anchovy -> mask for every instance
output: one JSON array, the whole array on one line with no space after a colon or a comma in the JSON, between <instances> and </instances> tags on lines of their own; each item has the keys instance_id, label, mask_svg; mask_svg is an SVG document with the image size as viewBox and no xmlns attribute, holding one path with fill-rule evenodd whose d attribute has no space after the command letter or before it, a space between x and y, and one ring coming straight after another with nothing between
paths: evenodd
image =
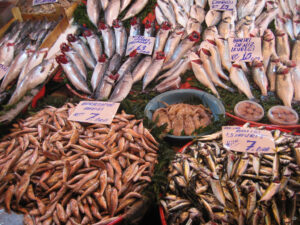
<instances>
[{"instance_id":1,"label":"anchovy","mask_svg":"<svg viewBox=\"0 0 300 225\"><path fill-rule=\"evenodd\" d=\"M135 83L141 80L149 67L151 65L152 61L152 57L150 56L145 56L137 65L134 69L132 73L133 81Z\"/></svg>"},{"instance_id":2,"label":"anchovy","mask_svg":"<svg viewBox=\"0 0 300 225\"><path fill-rule=\"evenodd\" d=\"M103 23L100 23L99 28L100 28L103 39L104 45L104 50L107 57L110 58L114 55L116 47L116 42L114 33L112 29Z\"/></svg>"},{"instance_id":3,"label":"anchovy","mask_svg":"<svg viewBox=\"0 0 300 225\"><path fill-rule=\"evenodd\" d=\"M120 12L121 3L120 0L110 0L107 7L104 12L105 22L109 27L112 27L113 21L118 18L118 16Z\"/></svg>"},{"instance_id":4,"label":"anchovy","mask_svg":"<svg viewBox=\"0 0 300 225\"><path fill-rule=\"evenodd\" d=\"M127 33L124 26L123 27L123 23L118 20L114 20L116 21L113 21L113 25L115 34L116 44L116 53L117 53L122 56L124 56L126 49L127 42L128 36L127 38Z\"/></svg>"},{"instance_id":5,"label":"anchovy","mask_svg":"<svg viewBox=\"0 0 300 225\"><path fill-rule=\"evenodd\" d=\"M102 49L102 45L100 40L98 36L90 30L86 30L85 32L84 30L83 36L86 38L91 51L94 58L97 61L99 57L101 57L103 51Z\"/></svg>"},{"instance_id":6,"label":"anchovy","mask_svg":"<svg viewBox=\"0 0 300 225\"><path fill-rule=\"evenodd\" d=\"M120 102L124 99L126 98L130 91L132 87L133 83L133 81L132 76L130 71L127 71L126 73L118 83L114 89L113 93L112 94L109 99L109 101L114 102Z\"/></svg>"},{"instance_id":7,"label":"anchovy","mask_svg":"<svg viewBox=\"0 0 300 225\"><path fill-rule=\"evenodd\" d=\"M98 59L98 61L92 75L91 81L91 85L94 92L100 83L106 71L108 66L108 61L107 63L106 58L104 54Z\"/></svg>"},{"instance_id":8,"label":"anchovy","mask_svg":"<svg viewBox=\"0 0 300 225\"><path fill-rule=\"evenodd\" d=\"M122 21L123 21L135 16L142 11L148 2L148 0L136 0L131 6L128 10L124 17L123 17Z\"/></svg>"}]
</instances>

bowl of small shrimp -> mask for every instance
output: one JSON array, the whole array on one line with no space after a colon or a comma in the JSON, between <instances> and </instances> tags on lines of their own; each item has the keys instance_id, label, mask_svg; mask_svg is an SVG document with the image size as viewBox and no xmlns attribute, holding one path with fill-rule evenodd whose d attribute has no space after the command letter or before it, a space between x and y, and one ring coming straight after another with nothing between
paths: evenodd
<instances>
[{"instance_id":1,"label":"bowl of small shrimp","mask_svg":"<svg viewBox=\"0 0 300 225\"><path fill-rule=\"evenodd\" d=\"M205 128L209 128L213 123L218 121L220 118L225 116L225 109L221 101L212 95L200 90L190 89L180 89L166 92L159 95L152 99L145 107L145 115L159 127L161 126L165 126L164 132L166 137L182 141L194 139L195 137L205 135L209 133L209 129L203 129Z\"/></svg>"}]
</instances>

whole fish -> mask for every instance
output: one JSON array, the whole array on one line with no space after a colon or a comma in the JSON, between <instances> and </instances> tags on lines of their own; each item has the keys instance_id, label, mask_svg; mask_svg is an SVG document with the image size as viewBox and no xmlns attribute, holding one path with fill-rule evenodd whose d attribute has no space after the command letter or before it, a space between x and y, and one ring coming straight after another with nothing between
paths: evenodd
<instances>
[{"instance_id":1,"label":"whole fish","mask_svg":"<svg viewBox=\"0 0 300 225\"><path fill-rule=\"evenodd\" d=\"M210 10L206 13L205 20L207 27L215 26L216 25L221 21L222 17L222 13L219 11L214 10Z\"/></svg>"},{"instance_id":2,"label":"whole fish","mask_svg":"<svg viewBox=\"0 0 300 225\"><path fill-rule=\"evenodd\" d=\"M165 57L164 52L157 52L156 55L155 59L151 62L151 64L148 68L143 78L143 92L147 86L148 86L151 81L155 79L155 78L161 70L164 62Z\"/></svg>"},{"instance_id":3,"label":"whole fish","mask_svg":"<svg viewBox=\"0 0 300 225\"><path fill-rule=\"evenodd\" d=\"M170 0L171 5L172 4L174 11L177 23L184 27L186 27L188 20L189 17L188 16L183 7L179 4L178 3L178 2L174 0Z\"/></svg>"},{"instance_id":4,"label":"whole fish","mask_svg":"<svg viewBox=\"0 0 300 225\"><path fill-rule=\"evenodd\" d=\"M157 3L163 14L167 19L172 27L174 28L176 25L176 18L175 13L172 7L172 6L169 1L165 0L157 0Z\"/></svg>"},{"instance_id":5,"label":"whole fish","mask_svg":"<svg viewBox=\"0 0 300 225\"><path fill-rule=\"evenodd\" d=\"M197 60L195 60L191 61L192 69L197 80L202 84L211 90L214 95L218 98L220 98L219 94L210 78L207 74L202 65L202 61L199 59Z\"/></svg>"},{"instance_id":6,"label":"whole fish","mask_svg":"<svg viewBox=\"0 0 300 225\"><path fill-rule=\"evenodd\" d=\"M256 0L255 7L254 5L254 10L252 14L256 17L258 17L262 12L265 6L266 0Z\"/></svg>"},{"instance_id":7,"label":"whole fish","mask_svg":"<svg viewBox=\"0 0 300 225\"><path fill-rule=\"evenodd\" d=\"M256 84L259 88L260 89L263 96L267 96L268 80L264 70L263 63L258 60L254 60L253 62L252 60L252 67L253 79Z\"/></svg>"},{"instance_id":8,"label":"whole fish","mask_svg":"<svg viewBox=\"0 0 300 225\"><path fill-rule=\"evenodd\" d=\"M220 54L222 66L229 72L232 66L231 60L230 58L229 45L227 40L222 38L216 38L215 41L216 43Z\"/></svg>"},{"instance_id":9,"label":"whole fish","mask_svg":"<svg viewBox=\"0 0 300 225\"><path fill-rule=\"evenodd\" d=\"M195 0L195 4L203 8L205 8L207 3L207 0Z\"/></svg>"},{"instance_id":10,"label":"whole fish","mask_svg":"<svg viewBox=\"0 0 300 225\"><path fill-rule=\"evenodd\" d=\"M230 71L230 79L233 84L238 88L240 92L242 92L251 100L255 99L251 91L249 82L248 81L245 74L240 65L236 64L233 64Z\"/></svg>"},{"instance_id":11,"label":"whole fish","mask_svg":"<svg viewBox=\"0 0 300 225\"><path fill-rule=\"evenodd\" d=\"M105 22L109 27L112 27L113 21L118 18L118 16L120 12L121 3L120 0L110 0L107 7L104 12Z\"/></svg>"},{"instance_id":12,"label":"whole fish","mask_svg":"<svg viewBox=\"0 0 300 225\"><path fill-rule=\"evenodd\" d=\"M75 64L66 56L64 55L60 55L56 57L56 61L61 65L68 79L72 84L75 88L85 93L90 94L92 94L91 93L87 85L86 81L79 71Z\"/></svg>"},{"instance_id":13,"label":"whole fish","mask_svg":"<svg viewBox=\"0 0 300 225\"><path fill-rule=\"evenodd\" d=\"M287 34L282 30L276 30L275 34L276 38L276 52L278 56L281 60L288 60L290 56L290 48Z\"/></svg>"},{"instance_id":14,"label":"whole fish","mask_svg":"<svg viewBox=\"0 0 300 225\"><path fill-rule=\"evenodd\" d=\"M139 55L135 49L134 51L129 54L129 56L126 61L122 64L117 73L119 76L118 81L122 79L123 76L129 72L131 73L142 56L140 53Z\"/></svg>"},{"instance_id":15,"label":"whole fish","mask_svg":"<svg viewBox=\"0 0 300 225\"><path fill-rule=\"evenodd\" d=\"M98 25L98 24L100 16L100 11L101 7L98 0L87 0L86 4L87 14L89 19L94 25L96 28Z\"/></svg>"},{"instance_id":16,"label":"whole fish","mask_svg":"<svg viewBox=\"0 0 300 225\"><path fill-rule=\"evenodd\" d=\"M120 13L122 12L130 5L131 1L132 0L121 0Z\"/></svg>"},{"instance_id":17,"label":"whole fish","mask_svg":"<svg viewBox=\"0 0 300 225\"><path fill-rule=\"evenodd\" d=\"M176 28L171 34L168 38L165 45L164 49L165 57L166 57L165 62L168 62L169 58L170 59L179 43L184 32L184 28L180 26L181 27L176 27Z\"/></svg>"},{"instance_id":18,"label":"whole fish","mask_svg":"<svg viewBox=\"0 0 300 225\"><path fill-rule=\"evenodd\" d=\"M105 10L107 8L109 1L110 0L100 0L100 4L102 9Z\"/></svg>"},{"instance_id":19,"label":"whole fish","mask_svg":"<svg viewBox=\"0 0 300 225\"><path fill-rule=\"evenodd\" d=\"M137 36L141 34L141 23L139 18L135 17L131 19L130 24L130 29L129 36Z\"/></svg>"},{"instance_id":20,"label":"whole fish","mask_svg":"<svg viewBox=\"0 0 300 225\"><path fill-rule=\"evenodd\" d=\"M48 49L41 49L32 54L28 60L26 64L23 68L18 78L17 86L19 86L21 82L22 82L26 75L28 75L29 71L42 62L46 56L48 51L46 50Z\"/></svg>"},{"instance_id":21,"label":"whole fish","mask_svg":"<svg viewBox=\"0 0 300 225\"><path fill-rule=\"evenodd\" d=\"M188 19L187 25L185 29L185 34L181 37L184 38L185 38L193 32L195 31L199 33L203 32L202 31L202 27L200 23L195 19L193 18L189 18L189 21Z\"/></svg>"},{"instance_id":22,"label":"whole fish","mask_svg":"<svg viewBox=\"0 0 300 225\"><path fill-rule=\"evenodd\" d=\"M297 38L299 36L300 32L300 15L298 14L294 14L293 19L293 28L294 36Z\"/></svg>"},{"instance_id":23,"label":"whole fish","mask_svg":"<svg viewBox=\"0 0 300 225\"><path fill-rule=\"evenodd\" d=\"M112 94L109 99L110 102L120 102L124 99L126 98L130 91L132 87L133 83L132 75L130 71L127 71L126 73L118 83L114 89L113 93Z\"/></svg>"},{"instance_id":24,"label":"whole fish","mask_svg":"<svg viewBox=\"0 0 300 225\"><path fill-rule=\"evenodd\" d=\"M269 24L275 19L278 14L278 8L274 8L268 11L263 12L255 21L255 27L257 28L259 35L263 35L264 31L268 28Z\"/></svg>"},{"instance_id":25,"label":"whole fish","mask_svg":"<svg viewBox=\"0 0 300 225\"><path fill-rule=\"evenodd\" d=\"M100 84L97 88L95 92L95 98L98 100L103 100L108 99L109 95L110 95L111 91L116 79L117 79L117 76L115 76L112 74L108 75L105 75L102 80Z\"/></svg>"},{"instance_id":26,"label":"whole fish","mask_svg":"<svg viewBox=\"0 0 300 225\"><path fill-rule=\"evenodd\" d=\"M198 42L200 39L200 35L199 33L194 31L193 33L179 43L169 61L164 64L163 69L163 70L168 69L174 66L182 57L186 52L192 48L194 44Z\"/></svg>"},{"instance_id":27,"label":"whole fish","mask_svg":"<svg viewBox=\"0 0 300 225\"><path fill-rule=\"evenodd\" d=\"M202 35L202 40L211 39L213 39L218 36L218 31L216 27L217 26L210 26L212 27L207 27L204 31Z\"/></svg>"},{"instance_id":28,"label":"whole fish","mask_svg":"<svg viewBox=\"0 0 300 225\"><path fill-rule=\"evenodd\" d=\"M80 54L80 55L84 61L88 68L93 69L95 69L94 68L96 64L95 60L87 46L85 45L81 39L72 34L68 34L67 37L67 39L70 44L75 51Z\"/></svg>"},{"instance_id":29,"label":"whole fish","mask_svg":"<svg viewBox=\"0 0 300 225\"><path fill-rule=\"evenodd\" d=\"M162 11L158 5L155 7L156 22L157 20L158 25L162 25L164 22L168 22L168 20L164 15Z\"/></svg>"},{"instance_id":30,"label":"whole fish","mask_svg":"<svg viewBox=\"0 0 300 225\"><path fill-rule=\"evenodd\" d=\"M222 20L219 24L218 27L218 32L220 36L221 37L225 39L228 39L231 35L232 30L233 30L231 22L231 18L229 17L227 17L223 19Z\"/></svg>"},{"instance_id":31,"label":"whole fish","mask_svg":"<svg viewBox=\"0 0 300 225\"><path fill-rule=\"evenodd\" d=\"M255 6L256 0L242 0L238 1L236 6L237 10L237 15L239 20L243 18L248 15L250 15L253 11Z\"/></svg>"},{"instance_id":32,"label":"whole fish","mask_svg":"<svg viewBox=\"0 0 300 225\"><path fill-rule=\"evenodd\" d=\"M201 7L195 4L191 7L191 8L189 13L191 18L193 18L197 20L201 25L205 19L205 12L204 8Z\"/></svg>"},{"instance_id":33,"label":"whole fish","mask_svg":"<svg viewBox=\"0 0 300 225\"><path fill-rule=\"evenodd\" d=\"M4 44L0 47L0 64L5 65L3 66L9 67L13 59L14 55L15 47L15 43L8 42Z\"/></svg>"},{"instance_id":34,"label":"whole fish","mask_svg":"<svg viewBox=\"0 0 300 225\"><path fill-rule=\"evenodd\" d=\"M155 31L154 22L151 22L148 18L145 23L143 36L148 37L153 37L154 31Z\"/></svg>"},{"instance_id":35,"label":"whole fish","mask_svg":"<svg viewBox=\"0 0 300 225\"><path fill-rule=\"evenodd\" d=\"M100 23L99 28L101 30L102 38L103 36L104 47L104 51L107 57L110 58L114 55L116 47L116 42L114 33L112 29L103 23Z\"/></svg>"},{"instance_id":36,"label":"whole fish","mask_svg":"<svg viewBox=\"0 0 300 225\"><path fill-rule=\"evenodd\" d=\"M122 20L123 21L135 16L142 11L148 2L148 0L136 0L130 7L125 15Z\"/></svg>"},{"instance_id":37,"label":"whole fish","mask_svg":"<svg viewBox=\"0 0 300 225\"><path fill-rule=\"evenodd\" d=\"M264 33L262 45L262 53L264 68L266 72L267 67L268 67L271 55L276 55L275 46L275 38L273 33L270 29L266 29Z\"/></svg>"},{"instance_id":38,"label":"whole fish","mask_svg":"<svg viewBox=\"0 0 300 225\"><path fill-rule=\"evenodd\" d=\"M298 35L297 40L294 42L292 50L292 54L291 59L295 61L299 66L300 62L300 35Z\"/></svg>"},{"instance_id":39,"label":"whole fish","mask_svg":"<svg viewBox=\"0 0 300 225\"><path fill-rule=\"evenodd\" d=\"M286 32L293 41L295 40L294 30L293 19L291 15L287 14L288 15L284 15L284 27Z\"/></svg>"},{"instance_id":40,"label":"whole fish","mask_svg":"<svg viewBox=\"0 0 300 225\"><path fill-rule=\"evenodd\" d=\"M174 89L178 89L180 87L181 79L180 77L177 77L167 82L162 82L159 84L155 86L154 90L160 93L162 93L166 91Z\"/></svg>"},{"instance_id":41,"label":"whole fish","mask_svg":"<svg viewBox=\"0 0 300 225\"><path fill-rule=\"evenodd\" d=\"M270 61L267 70L267 75L269 82L270 86L270 90L271 92L275 92L276 90L276 79L277 75L276 74L280 61L280 60L277 56L272 54L270 58Z\"/></svg>"},{"instance_id":42,"label":"whole fish","mask_svg":"<svg viewBox=\"0 0 300 225\"><path fill-rule=\"evenodd\" d=\"M292 79L294 87L294 100L298 102L300 101L300 85L299 87L300 83L300 69L299 65L295 65L294 69L292 69Z\"/></svg>"},{"instance_id":43,"label":"whole fish","mask_svg":"<svg viewBox=\"0 0 300 225\"><path fill-rule=\"evenodd\" d=\"M86 81L87 77L87 73L85 65L83 60L81 56L69 46L65 43L62 43L60 47L62 53L69 57L76 66L81 74L84 78Z\"/></svg>"},{"instance_id":44,"label":"whole fish","mask_svg":"<svg viewBox=\"0 0 300 225\"><path fill-rule=\"evenodd\" d=\"M116 44L116 53L117 53L122 56L124 56L126 49L127 43L127 39L128 39L126 30L123 25L123 23L118 20L114 20L113 23L114 30L115 34Z\"/></svg>"},{"instance_id":45,"label":"whole fish","mask_svg":"<svg viewBox=\"0 0 300 225\"><path fill-rule=\"evenodd\" d=\"M285 67L281 67L277 69L276 86L276 93L277 95L281 100L285 106L292 107L291 104L293 98L294 92L294 88L292 78L290 73L290 69Z\"/></svg>"},{"instance_id":46,"label":"whole fish","mask_svg":"<svg viewBox=\"0 0 300 225\"><path fill-rule=\"evenodd\" d=\"M208 43L208 47L210 51L211 55L211 60L212 64L216 71L219 77L223 78L221 79L230 80L224 72L222 68L221 61L221 57L217 47L217 45L215 41L210 39L207 39L206 42Z\"/></svg>"},{"instance_id":47,"label":"whole fish","mask_svg":"<svg viewBox=\"0 0 300 225\"><path fill-rule=\"evenodd\" d=\"M108 66L108 61L107 63L106 58L104 54L100 57L99 57L95 68L93 72L91 80L91 85L94 92L100 83L106 71Z\"/></svg>"},{"instance_id":48,"label":"whole fish","mask_svg":"<svg viewBox=\"0 0 300 225\"><path fill-rule=\"evenodd\" d=\"M83 34L83 35L87 40L89 46L93 56L96 60L100 57L101 57L103 51L102 49L102 45L100 40L98 36L90 30L85 30Z\"/></svg>"},{"instance_id":49,"label":"whole fish","mask_svg":"<svg viewBox=\"0 0 300 225\"><path fill-rule=\"evenodd\" d=\"M135 83L141 80L146 72L149 66L151 65L152 61L152 57L150 56L146 56L137 64L132 73L133 81Z\"/></svg>"},{"instance_id":50,"label":"whole fish","mask_svg":"<svg viewBox=\"0 0 300 225\"><path fill-rule=\"evenodd\" d=\"M22 69L26 64L28 60L32 54L32 52L27 50L24 50L19 53L19 54L13 61L7 71L1 84L0 88L0 92L3 92L12 81L16 79L19 75Z\"/></svg>"},{"instance_id":51,"label":"whole fish","mask_svg":"<svg viewBox=\"0 0 300 225\"><path fill-rule=\"evenodd\" d=\"M155 53L162 51L163 51L165 45L168 38L169 34L171 28L169 23L167 22L166 22L162 24L156 36L154 47L153 54L153 58L154 58L158 55Z\"/></svg>"},{"instance_id":52,"label":"whole fish","mask_svg":"<svg viewBox=\"0 0 300 225\"><path fill-rule=\"evenodd\" d=\"M52 71L54 61L52 60L44 60L42 63L30 70L28 75L26 76L25 77L17 88L12 95L8 103L8 105L12 105L19 101L26 93L27 91L32 89L43 83L48 77L50 74L51 69Z\"/></svg>"}]
</instances>

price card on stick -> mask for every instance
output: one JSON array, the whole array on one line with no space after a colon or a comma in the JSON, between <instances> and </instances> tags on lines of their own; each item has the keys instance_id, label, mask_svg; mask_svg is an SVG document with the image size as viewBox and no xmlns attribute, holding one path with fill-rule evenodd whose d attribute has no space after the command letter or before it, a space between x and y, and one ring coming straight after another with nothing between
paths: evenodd
<instances>
[{"instance_id":1,"label":"price card on stick","mask_svg":"<svg viewBox=\"0 0 300 225\"><path fill-rule=\"evenodd\" d=\"M111 124L112 121L119 107L120 103L109 102L95 101L81 101L76 107L72 114L68 117L68 120L76 121L81 122L92 123Z\"/></svg>"},{"instance_id":2,"label":"price card on stick","mask_svg":"<svg viewBox=\"0 0 300 225\"><path fill-rule=\"evenodd\" d=\"M0 64L0 80L3 78L6 73L8 69L8 67L7 67L2 64Z\"/></svg>"},{"instance_id":3,"label":"price card on stick","mask_svg":"<svg viewBox=\"0 0 300 225\"><path fill-rule=\"evenodd\" d=\"M252 128L245 128L237 126L223 126L222 129L223 144L224 148L240 152L258 153L265 154L270 154L275 153L275 145L274 140L270 131L264 130L260 130Z\"/></svg>"},{"instance_id":4,"label":"price card on stick","mask_svg":"<svg viewBox=\"0 0 300 225\"><path fill-rule=\"evenodd\" d=\"M252 61L255 59L262 60L261 45L261 38L259 37L250 37L248 38L230 38L228 39L229 43L230 55L231 61L244 61L249 62L247 61Z\"/></svg>"},{"instance_id":5,"label":"price card on stick","mask_svg":"<svg viewBox=\"0 0 300 225\"><path fill-rule=\"evenodd\" d=\"M211 10L226 11L233 11L233 8L234 10L236 4L236 0L211 0L210 3L210 8Z\"/></svg>"},{"instance_id":6,"label":"price card on stick","mask_svg":"<svg viewBox=\"0 0 300 225\"><path fill-rule=\"evenodd\" d=\"M128 55L133 51L135 50L139 53L150 55L152 54L154 44L155 40L155 37L136 36L131 36L128 38L128 42L126 51L126 55Z\"/></svg>"}]
</instances>

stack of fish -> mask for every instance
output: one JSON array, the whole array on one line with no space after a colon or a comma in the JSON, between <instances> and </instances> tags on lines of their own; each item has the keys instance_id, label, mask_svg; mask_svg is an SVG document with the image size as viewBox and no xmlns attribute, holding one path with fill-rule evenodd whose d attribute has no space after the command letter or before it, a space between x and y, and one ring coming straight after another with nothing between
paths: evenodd
<instances>
[{"instance_id":1,"label":"stack of fish","mask_svg":"<svg viewBox=\"0 0 300 225\"><path fill-rule=\"evenodd\" d=\"M124 112L115 116L111 125L98 124L85 126L77 122L69 121L68 116L74 109L74 105L69 103L60 108L49 107L19 123L14 125L12 132L3 138L0 143L0 202L8 212L12 209L25 214L23 223L27 225L38 224L66 224L70 225L85 224L108 224L131 209L136 202L142 198L141 191L150 182L157 159L158 144L147 129L143 127L143 122Z\"/></svg>"},{"instance_id":2,"label":"stack of fish","mask_svg":"<svg viewBox=\"0 0 300 225\"><path fill-rule=\"evenodd\" d=\"M272 134L274 138L276 147L273 154L248 153L234 152L222 147L221 132L205 137L188 147L181 153L177 153L169 168L169 183L166 195L161 199L161 204L164 210L168 224L261 224L298 224L300 213L299 197L300 184L299 179L300 175L299 171L300 161L300 137L275 130Z\"/></svg>"},{"instance_id":3,"label":"stack of fish","mask_svg":"<svg viewBox=\"0 0 300 225\"><path fill-rule=\"evenodd\" d=\"M10 31L6 33L0 42L0 64L1 64L8 68L1 83L0 90L0 103L4 102L11 93L12 95L7 105L12 105L19 101L26 93L28 91L34 88L45 81L49 75L53 65L53 60L44 60L47 54L47 49L38 49L47 36L57 24L58 22L43 20L36 21L16 22L13 26ZM12 87L15 87L13 95L12 92ZM16 85L13 85L17 79Z\"/></svg>"}]
</instances>

